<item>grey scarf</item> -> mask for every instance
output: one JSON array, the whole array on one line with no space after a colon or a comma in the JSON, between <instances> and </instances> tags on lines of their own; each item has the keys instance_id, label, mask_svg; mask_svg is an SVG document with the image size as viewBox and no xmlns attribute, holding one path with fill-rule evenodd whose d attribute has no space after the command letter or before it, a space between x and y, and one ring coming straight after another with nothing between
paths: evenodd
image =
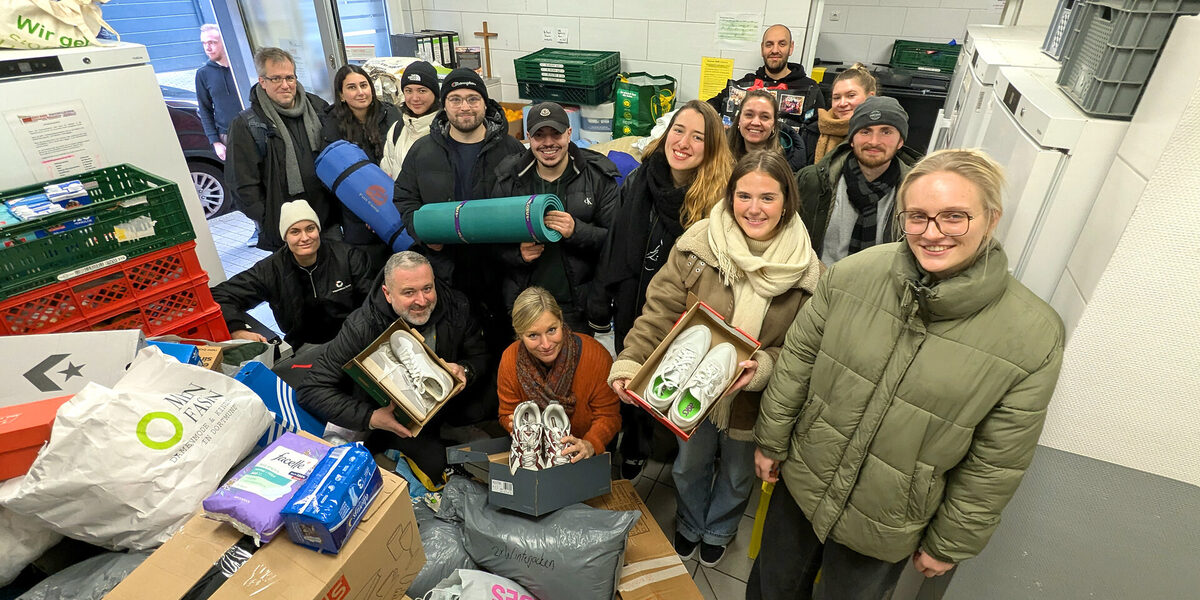
<instances>
[{"instance_id":1,"label":"grey scarf","mask_svg":"<svg viewBox=\"0 0 1200 600\"><path fill-rule=\"evenodd\" d=\"M288 194L294 196L303 195L304 188L299 169L297 156L293 141L280 115L292 118L302 117L311 149L315 151L320 145L321 121L307 96L301 84L297 79L295 102L293 108L282 108L272 100L261 86L256 86L255 91L259 105L274 124L285 145L285 160Z\"/></svg>"}]
</instances>

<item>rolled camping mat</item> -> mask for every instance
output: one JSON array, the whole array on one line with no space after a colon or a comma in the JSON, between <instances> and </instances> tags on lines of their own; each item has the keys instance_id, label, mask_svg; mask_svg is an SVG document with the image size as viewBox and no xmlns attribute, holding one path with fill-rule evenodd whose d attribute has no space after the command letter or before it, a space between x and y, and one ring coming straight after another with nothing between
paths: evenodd
<instances>
[{"instance_id":1,"label":"rolled camping mat","mask_svg":"<svg viewBox=\"0 0 1200 600\"><path fill-rule=\"evenodd\" d=\"M543 224L546 212L553 210L563 211L563 204L557 196L550 194L533 195L426 204L413 214L413 226L417 237L425 244L556 242L561 239L561 234Z\"/></svg>"},{"instance_id":2,"label":"rolled camping mat","mask_svg":"<svg viewBox=\"0 0 1200 600\"><path fill-rule=\"evenodd\" d=\"M414 243L404 227L401 216L393 203L394 181L377 165L371 162L359 146L344 140L339 140L331 144L319 154L315 161L316 174L325 186L335 193L344 206L370 226L375 233L396 252L408 249Z\"/></svg>"}]
</instances>

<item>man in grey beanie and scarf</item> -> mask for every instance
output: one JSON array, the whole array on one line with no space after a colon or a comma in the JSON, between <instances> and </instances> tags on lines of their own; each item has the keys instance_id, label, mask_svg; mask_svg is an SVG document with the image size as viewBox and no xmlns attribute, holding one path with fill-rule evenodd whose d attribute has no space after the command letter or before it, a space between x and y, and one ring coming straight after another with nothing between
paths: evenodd
<instances>
[{"instance_id":1,"label":"man in grey beanie and scarf","mask_svg":"<svg viewBox=\"0 0 1200 600\"><path fill-rule=\"evenodd\" d=\"M233 192L239 209L259 225L261 232L257 245L262 249L274 251L285 246L278 234L278 215L283 204L292 199L306 198L322 223L322 237L338 237L341 209L317 178L314 164L317 151L321 146L321 123L319 115L329 105L324 99L306 92L296 76L294 58L284 50L269 47L260 49L254 57L259 82L250 89L251 107L241 112L230 125L228 153L225 169L227 187Z\"/></svg>"}]
</instances>

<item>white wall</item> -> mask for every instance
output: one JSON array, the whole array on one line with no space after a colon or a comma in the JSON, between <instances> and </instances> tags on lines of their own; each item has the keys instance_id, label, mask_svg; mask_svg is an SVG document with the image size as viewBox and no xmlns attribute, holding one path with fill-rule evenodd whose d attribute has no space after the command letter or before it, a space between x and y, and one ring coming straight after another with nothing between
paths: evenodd
<instances>
[{"instance_id":1,"label":"white wall","mask_svg":"<svg viewBox=\"0 0 1200 600\"><path fill-rule=\"evenodd\" d=\"M893 41L899 39L945 43L953 39L962 42L968 24L998 24L1003 10L1004 0L826 0L819 29L816 58L826 61L876 63L887 64L890 60Z\"/></svg>"},{"instance_id":2,"label":"white wall","mask_svg":"<svg viewBox=\"0 0 1200 600\"><path fill-rule=\"evenodd\" d=\"M730 11L762 14L764 25L782 23L790 27L797 42L802 43L806 34L810 5L805 0L747 0L734 4L720 0L408 0L406 8L412 11L414 28L441 28L459 31L462 44L483 46L483 41L472 33L482 30L482 21L488 21L490 31L500 34L491 40L493 74L503 80L503 101L519 101L513 60L545 47L620 51L622 59L622 70L674 76L678 82L678 96L681 101L697 98L701 56L721 56L735 59L735 76L757 69L762 63L759 51L717 51L714 41L715 13ZM543 41L542 31L544 27L568 29L568 41L564 44ZM801 62L798 50L792 61Z\"/></svg>"}]
</instances>

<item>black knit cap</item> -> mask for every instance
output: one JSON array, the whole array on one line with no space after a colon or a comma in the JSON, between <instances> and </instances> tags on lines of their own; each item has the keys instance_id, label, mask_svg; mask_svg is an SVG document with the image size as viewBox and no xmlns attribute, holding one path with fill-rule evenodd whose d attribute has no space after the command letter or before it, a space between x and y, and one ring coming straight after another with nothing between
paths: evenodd
<instances>
[{"instance_id":1,"label":"black knit cap","mask_svg":"<svg viewBox=\"0 0 1200 600\"><path fill-rule=\"evenodd\" d=\"M435 94L439 94L440 88L437 73L435 69L430 63L422 61L416 61L408 65L403 72L402 79L401 88L408 85L420 85L427 88Z\"/></svg>"},{"instance_id":2,"label":"black knit cap","mask_svg":"<svg viewBox=\"0 0 1200 600\"><path fill-rule=\"evenodd\" d=\"M848 139L852 139L857 131L869 126L885 124L894 127L898 132L902 140L907 140L909 126L907 113L895 98L880 96L870 96L855 108L854 112L849 121Z\"/></svg>"},{"instance_id":3,"label":"black knit cap","mask_svg":"<svg viewBox=\"0 0 1200 600\"><path fill-rule=\"evenodd\" d=\"M461 89L470 89L479 93L485 101L488 100L488 94L486 86L478 73L471 69L463 68L453 69L444 79L441 88L441 92L440 99L444 102L446 97L450 92Z\"/></svg>"}]
</instances>

